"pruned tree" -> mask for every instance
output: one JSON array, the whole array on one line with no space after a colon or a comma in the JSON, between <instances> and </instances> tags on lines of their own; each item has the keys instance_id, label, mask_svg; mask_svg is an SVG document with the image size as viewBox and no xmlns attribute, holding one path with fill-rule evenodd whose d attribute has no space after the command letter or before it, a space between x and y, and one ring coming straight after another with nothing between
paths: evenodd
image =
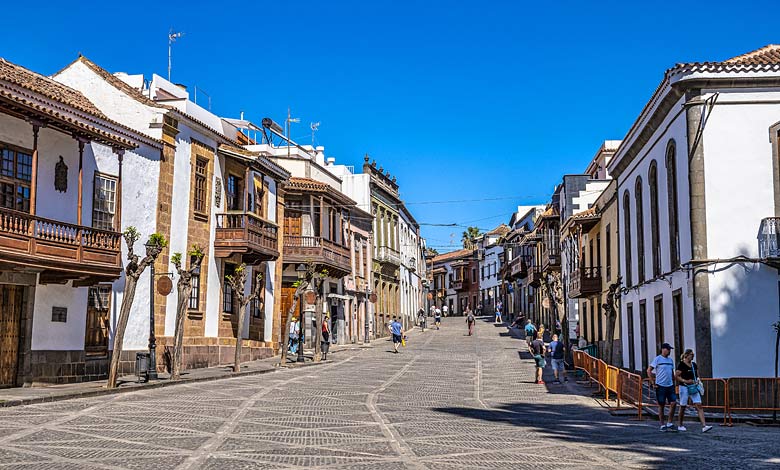
<instances>
[{"instance_id":1,"label":"pruned tree","mask_svg":"<svg viewBox=\"0 0 780 470\"><path fill-rule=\"evenodd\" d=\"M614 283L609 286L605 301L602 306L606 316L606 324L608 341L605 347L604 359L610 364L614 364L613 359L613 347L616 323L619 307L618 309L619 296L621 291L620 287L622 283L622 277L619 276Z\"/></svg>"},{"instance_id":2,"label":"pruned tree","mask_svg":"<svg viewBox=\"0 0 780 470\"><path fill-rule=\"evenodd\" d=\"M181 253L176 253L172 256L171 261L176 269L179 278L177 282L177 291L178 297L173 349L172 365L171 372L171 380L179 380L181 371L183 351L184 321L189 299L192 291L192 278L200 269L205 254L201 247L197 245L193 245L192 249L188 253L191 260L189 269L182 269L182 257Z\"/></svg>"},{"instance_id":3,"label":"pruned tree","mask_svg":"<svg viewBox=\"0 0 780 470\"><path fill-rule=\"evenodd\" d=\"M318 275L313 278L312 283L313 290L316 294L316 299L314 319L314 327L315 331L314 336L314 361L319 362L322 357L322 320L323 312L321 311L322 305L319 297L320 295L322 282L328 275L327 269L323 269Z\"/></svg>"},{"instance_id":4,"label":"pruned tree","mask_svg":"<svg viewBox=\"0 0 780 470\"><path fill-rule=\"evenodd\" d=\"M569 329L568 320L564 303L565 301L563 293L561 278L559 272L553 272L547 276L543 276L541 280L542 286L549 300L550 306L554 317L560 322L564 343L568 348L569 342ZM550 325L552 331L555 331L555 325Z\"/></svg>"},{"instance_id":5,"label":"pruned tree","mask_svg":"<svg viewBox=\"0 0 780 470\"><path fill-rule=\"evenodd\" d=\"M287 343L289 337L288 332L284 329L288 329L298 304L300 296L307 290L312 280L315 276L316 268L314 264L309 261L306 265L307 269L302 279L298 281L294 284L295 290L293 297L292 304L287 313L287 321L280 325L281 330L280 339L280 346L283 341L284 344L281 349L280 365L286 365L288 348ZM303 321L301 321L301 335L303 331Z\"/></svg>"},{"instance_id":6,"label":"pruned tree","mask_svg":"<svg viewBox=\"0 0 780 470\"><path fill-rule=\"evenodd\" d=\"M472 249L476 248L476 238L481 235L480 231L478 227L469 226L462 234L462 243L464 249Z\"/></svg>"},{"instance_id":7,"label":"pruned tree","mask_svg":"<svg viewBox=\"0 0 780 470\"><path fill-rule=\"evenodd\" d=\"M134 251L134 245L140 239L140 235L136 228L131 226L126 229L123 235L128 251L127 257L128 263L125 269L125 287L113 341L113 348L107 384L107 388L116 388L117 382L120 358L122 350L124 334L126 329L139 278L145 269L154 262L167 244L167 241L163 235L157 233L151 234L146 244L146 256L139 261L139 257ZM151 291L149 295L155 295Z\"/></svg>"},{"instance_id":8,"label":"pruned tree","mask_svg":"<svg viewBox=\"0 0 780 470\"><path fill-rule=\"evenodd\" d=\"M244 325L246 317L246 306L253 301L261 297L261 293L263 289L263 274L258 270L256 277L256 283L254 291L248 297L244 291L247 279L246 264L242 263L235 270L233 275L225 276L233 292L237 299L239 309L235 351L234 368L234 372L240 372L241 364L240 358L244 333Z\"/></svg>"}]
</instances>

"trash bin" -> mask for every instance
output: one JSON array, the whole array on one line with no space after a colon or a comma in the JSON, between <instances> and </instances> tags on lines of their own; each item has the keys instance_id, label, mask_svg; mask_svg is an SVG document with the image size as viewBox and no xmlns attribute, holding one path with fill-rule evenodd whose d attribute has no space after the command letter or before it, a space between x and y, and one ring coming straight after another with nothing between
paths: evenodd
<instances>
[{"instance_id":1,"label":"trash bin","mask_svg":"<svg viewBox=\"0 0 780 470\"><path fill-rule=\"evenodd\" d=\"M150 357L150 354L145 352L137 352L136 355L135 366L135 370L139 383L140 383L142 375L147 383L148 381L148 373Z\"/></svg>"}]
</instances>

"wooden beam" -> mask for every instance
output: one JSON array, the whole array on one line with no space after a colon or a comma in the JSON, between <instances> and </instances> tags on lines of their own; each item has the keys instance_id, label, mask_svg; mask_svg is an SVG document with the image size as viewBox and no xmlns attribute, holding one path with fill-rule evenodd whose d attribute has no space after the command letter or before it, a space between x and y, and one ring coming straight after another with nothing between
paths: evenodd
<instances>
[{"instance_id":1,"label":"wooden beam","mask_svg":"<svg viewBox=\"0 0 780 470\"><path fill-rule=\"evenodd\" d=\"M37 192L37 183L38 161L39 156L38 151L38 143L39 131L42 124L37 121L31 121L33 129L33 150L32 157L31 180L30 203L30 214L36 214Z\"/></svg>"},{"instance_id":2,"label":"wooden beam","mask_svg":"<svg viewBox=\"0 0 780 470\"><path fill-rule=\"evenodd\" d=\"M82 216L83 194L83 156L84 148L86 140L82 138L77 136L79 157L78 185L77 208L77 225L82 226Z\"/></svg>"}]
</instances>

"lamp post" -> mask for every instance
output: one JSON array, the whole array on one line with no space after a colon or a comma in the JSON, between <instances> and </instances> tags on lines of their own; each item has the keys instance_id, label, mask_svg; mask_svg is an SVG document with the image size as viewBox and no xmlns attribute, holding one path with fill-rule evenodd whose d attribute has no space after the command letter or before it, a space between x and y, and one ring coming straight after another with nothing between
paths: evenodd
<instances>
[{"instance_id":1,"label":"lamp post","mask_svg":"<svg viewBox=\"0 0 780 470\"><path fill-rule=\"evenodd\" d=\"M305 314L305 308L301 308L301 312L299 316L299 331L298 342L297 357L296 361L301 363L305 361L303 349L304 347L304 323L303 318ZM296 271L298 278L301 282L304 280L307 270L306 264L301 263L296 266ZM313 282L313 278L312 280L309 282Z\"/></svg>"},{"instance_id":2,"label":"lamp post","mask_svg":"<svg viewBox=\"0 0 780 470\"><path fill-rule=\"evenodd\" d=\"M148 347L150 356L149 358L147 374L147 380L157 380L158 376L156 368L156 348L155 325L155 317L154 313L155 307L154 291L155 277L155 264L153 261L150 265L150 289L149 293L150 297L150 309L149 313L150 317L150 327ZM148 256L153 250L158 248L157 245L145 244Z\"/></svg>"},{"instance_id":3,"label":"lamp post","mask_svg":"<svg viewBox=\"0 0 780 470\"><path fill-rule=\"evenodd\" d=\"M364 302L365 306L364 311L364 343L370 343L370 336L369 338L370 332L369 323L370 319L369 310L370 304L369 295L370 295L368 283L366 283L365 290L365 297Z\"/></svg>"}]
</instances>

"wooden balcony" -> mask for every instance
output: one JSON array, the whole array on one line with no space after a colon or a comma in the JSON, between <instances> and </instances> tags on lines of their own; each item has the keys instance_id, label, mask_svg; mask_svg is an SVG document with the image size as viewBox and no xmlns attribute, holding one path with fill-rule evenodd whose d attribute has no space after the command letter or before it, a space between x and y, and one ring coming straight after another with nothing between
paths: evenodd
<instances>
[{"instance_id":1,"label":"wooden balcony","mask_svg":"<svg viewBox=\"0 0 780 470\"><path fill-rule=\"evenodd\" d=\"M0 208L0 264L7 264L12 269L23 270L27 269L40 272L40 283L64 283L70 280L79 285L91 285L97 282L112 281L119 277L122 269L121 258L121 233L101 230L52 220L21 212Z\"/></svg>"},{"instance_id":2,"label":"wooden balcony","mask_svg":"<svg viewBox=\"0 0 780 470\"><path fill-rule=\"evenodd\" d=\"M524 256L519 256L510 261L510 276L514 279L521 279L525 277L528 273L528 264Z\"/></svg>"},{"instance_id":3,"label":"wooden balcony","mask_svg":"<svg viewBox=\"0 0 780 470\"><path fill-rule=\"evenodd\" d=\"M585 298L600 293L602 289L601 267L590 267L588 268L582 268L575 270L572 274L569 284L568 292L570 298Z\"/></svg>"},{"instance_id":4,"label":"wooden balcony","mask_svg":"<svg viewBox=\"0 0 780 470\"><path fill-rule=\"evenodd\" d=\"M214 248L214 256L218 258L226 258L236 255L240 255L243 263L254 264L264 261L276 260L279 256L278 247L278 229L276 225L260 218L251 213L243 212L225 213L216 215L216 226Z\"/></svg>"},{"instance_id":5,"label":"wooden balcony","mask_svg":"<svg viewBox=\"0 0 780 470\"><path fill-rule=\"evenodd\" d=\"M541 263L543 271L559 271L561 267L561 259L559 251L546 251L542 256L542 263Z\"/></svg>"},{"instance_id":6,"label":"wooden balcony","mask_svg":"<svg viewBox=\"0 0 780 470\"><path fill-rule=\"evenodd\" d=\"M321 237L284 235L284 263L299 263L312 262L324 269L328 270L331 277L339 278L351 272L351 264L348 248L342 246Z\"/></svg>"},{"instance_id":7,"label":"wooden balcony","mask_svg":"<svg viewBox=\"0 0 780 470\"><path fill-rule=\"evenodd\" d=\"M393 249L386 246L380 246L377 251L376 260L381 263L385 263L390 264L396 266L400 266L401 262L400 253Z\"/></svg>"},{"instance_id":8,"label":"wooden balcony","mask_svg":"<svg viewBox=\"0 0 780 470\"><path fill-rule=\"evenodd\" d=\"M462 290L464 286L464 282L461 280L456 280L451 282L450 287L451 288L455 290Z\"/></svg>"}]
</instances>

